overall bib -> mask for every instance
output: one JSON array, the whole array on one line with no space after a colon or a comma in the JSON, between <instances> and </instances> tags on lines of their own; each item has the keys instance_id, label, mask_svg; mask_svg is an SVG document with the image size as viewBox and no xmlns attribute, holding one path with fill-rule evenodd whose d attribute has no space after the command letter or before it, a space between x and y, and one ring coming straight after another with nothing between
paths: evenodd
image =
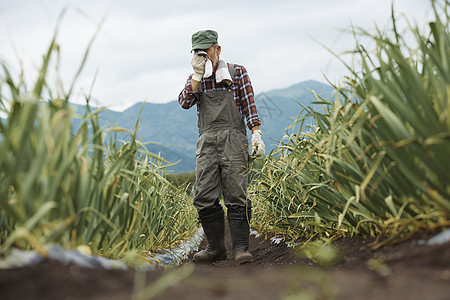
<instances>
[{"instance_id":1,"label":"overall bib","mask_svg":"<svg viewBox=\"0 0 450 300\"><path fill-rule=\"evenodd\" d=\"M225 205L229 208L244 208L250 206L250 202L247 198L247 181L248 175L247 171L249 155L248 143L244 121L238 110L234 97L233 86L229 86L226 90L218 90L204 93L200 84L200 99L198 103L198 121L199 137L197 142L196 161L196 184L194 200L194 206L199 210L208 209L219 205L219 198L222 191Z\"/></svg>"}]
</instances>

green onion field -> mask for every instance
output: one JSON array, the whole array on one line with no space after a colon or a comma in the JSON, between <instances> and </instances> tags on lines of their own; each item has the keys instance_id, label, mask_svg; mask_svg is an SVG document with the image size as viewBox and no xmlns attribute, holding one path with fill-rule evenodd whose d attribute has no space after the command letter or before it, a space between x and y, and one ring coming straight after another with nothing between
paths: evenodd
<instances>
[{"instance_id":1,"label":"green onion field","mask_svg":"<svg viewBox=\"0 0 450 300\"><path fill-rule=\"evenodd\" d=\"M348 46L355 64L349 64L340 82L329 82L335 89L330 101L315 95L314 108L298 106L298 118L292 123L278 147L264 157L251 159L248 194L253 204L252 228L258 232L260 241L253 249L276 249L265 238L280 237L304 258L313 262L321 271L309 269L297 278L308 279L313 288L284 294L283 299L347 299L338 292L326 272L344 258L333 246L348 241L364 241L364 249L386 254L363 261L361 265L370 269L372 278L395 280L395 267L389 268L389 249L412 240L417 241L406 253L419 247L419 237L428 237L446 230L450 225L450 18L448 1L429 1L435 17L427 25L410 22L407 32L398 32L394 10L388 25L373 32L355 26L347 33L354 36L355 44ZM0 60L0 242L0 261L16 250L32 250L46 258L49 245L57 245L66 250L79 250L93 255L123 262L131 269L148 264L155 255L177 247L199 231L198 215L192 204L192 174L166 174L167 161L148 150L148 141L138 140L139 114L134 128L104 127L99 126L99 109L90 108L90 93L85 94L85 113L78 114L70 103L79 75L82 71L97 33L93 36L70 86L64 87L53 78L59 59L58 30L56 30L34 78L30 81L26 75L28 71ZM119 280L129 283L133 299L148 299L195 273L180 290L186 289L189 282L195 286L195 278L220 270L234 279L239 270L227 266L197 270L187 261L179 270L149 281L159 283L154 288L137 277ZM442 258L440 273L422 277L442 284L434 289L450 294L448 276L448 244L428 257ZM267 253L254 259L272 263L276 260ZM118 139L118 132L128 132L128 140ZM406 288L401 291L407 299L411 299ZM390 289L402 286L390 281ZM305 265L305 261L293 259L294 263ZM283 273L284 280L296 275ZM418 283L420 271L413 271ZM341 278L354 278L348 273Z\"/></svg>"}]
</instances>

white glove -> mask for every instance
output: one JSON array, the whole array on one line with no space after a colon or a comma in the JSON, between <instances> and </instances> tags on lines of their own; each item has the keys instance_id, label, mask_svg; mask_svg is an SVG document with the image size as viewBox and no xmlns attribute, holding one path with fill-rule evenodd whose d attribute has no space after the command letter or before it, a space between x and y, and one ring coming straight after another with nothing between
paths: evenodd
<instances>
[{"instance_id":1,"label":"white glove","mask_svg":"<svg viewBox=\"0 0 450 300\"><path fill-rule=\"evenodd\" d=\"M263 156L265 152L265 145L261 138L261 131L259 130L255 130L252 134L251 143L253 155L258 156Z\"/></svg>"},{"instance_id":2,"label":"white glove","mask_svg":"<svg viewBox=\"0 0 450 300\"><path fill-rule=\"evenodd\" d=\"M202 79L205 71L205 64L208 58L206 57L208 56L201 55L200 56L198 52L195 52L193 57L191 61L191 64L193 68L194 72L192 79L198 81L199 83Z\"/></svg>"}]
</instances>

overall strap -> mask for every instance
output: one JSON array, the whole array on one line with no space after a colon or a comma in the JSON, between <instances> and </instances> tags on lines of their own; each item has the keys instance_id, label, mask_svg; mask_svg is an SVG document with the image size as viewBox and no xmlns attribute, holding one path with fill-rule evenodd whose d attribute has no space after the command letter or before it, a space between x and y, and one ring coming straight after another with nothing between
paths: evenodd
<instances>
[{"instance_id":1,"label":"overall strap","mask_svg":"<svg viewBox=\"0 0 450 300\"><path fill-rule=\"evenodd\" d=\"M235 64L229 63L229 68L228 66L229 72L230 74L233 82L234 82L235 70Z\"/></svg>"}]
</instances>

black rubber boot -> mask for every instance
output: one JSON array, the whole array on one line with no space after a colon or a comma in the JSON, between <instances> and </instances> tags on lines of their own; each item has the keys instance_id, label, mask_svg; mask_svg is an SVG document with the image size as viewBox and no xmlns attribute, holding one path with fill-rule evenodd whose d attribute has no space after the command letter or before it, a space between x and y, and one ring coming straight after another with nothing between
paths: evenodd
<instances>
[{"instance_id":1,"label":"black rubber boot","mask_svg":"<svg viewBox=\"0 0 450 300\"><path fill-rule=\"evenodd\" d=\"M224 218L224 214L222 206L217 206L210 209L203 210L199 211L199 219L202 225L208 243L206 249L199 252L194 255L193 260L196 263L206 263L204 264L212 263L219 260L224 260L227 258L226 249L224 241L225 225Z\"/></svg>"},{"instance_id":2,"label":"black rubber boot","mask_svg":"<svg viewBox=\"0 0 450 300\"><path fill-rule=\"evenodd\" d=\"M251 209L246 210L245 206L244 208L228 208L228 221L232 240L234 256L235 262L238 264L249 263L253 261L253 255L248 251L249 243L249 234L250 230L249 226L249 222L251 218Z\"/></svg>"}]
</instances>

